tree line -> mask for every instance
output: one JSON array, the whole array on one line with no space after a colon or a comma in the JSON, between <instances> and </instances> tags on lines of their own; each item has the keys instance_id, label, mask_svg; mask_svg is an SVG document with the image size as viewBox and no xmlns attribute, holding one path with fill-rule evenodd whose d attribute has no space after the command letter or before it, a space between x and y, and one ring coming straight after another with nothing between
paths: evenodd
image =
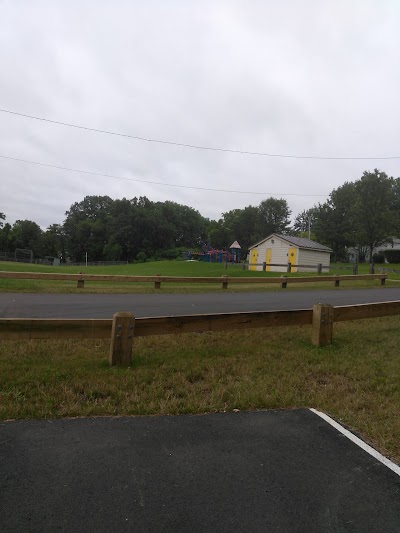
<instances>
[{"instance_id":1,"label":"tree line","mask_svg":"<svg viewBox=\"0 0 400 533\"><path fill-rule=\"evenodd\" d=\"M234 209L222 214L220 220L210 220L204 217L194 208L171 201L154 202L145 197L114 200L107 196L87 196L80 202L74 203L66 213L63 224L52 224L44 232L36 222L28 220L18 220L12 225L6 222L6 215L0 212L0 252L13 252L16 248L32 250L35 258L43 258L47 255L77 262L84 261L87 252L90 261L128 261L179 257L182 250L197 249L207 245L217 248L227 248L235 239L241 244L243 253L247 251L248 247L272 233L288 234L307 237L310 230L313 239L332 248L335 260L344 260L349 247L355 248L361 257L372 254L376 246L399 234L400 226L400 178L395 179L376 169L372 172L364 172L362 177L355 182L347 182L332 191L326 201L315 205L297 215L291 226L291 211L285 199L267 198L257 206L250 205L242 209Z\"/></svg>"}]
</instances>

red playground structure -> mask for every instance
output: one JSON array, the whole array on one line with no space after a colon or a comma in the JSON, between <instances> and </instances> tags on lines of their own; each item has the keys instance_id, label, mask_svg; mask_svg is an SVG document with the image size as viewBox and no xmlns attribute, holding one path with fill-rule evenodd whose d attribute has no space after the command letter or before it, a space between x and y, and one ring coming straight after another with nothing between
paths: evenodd
<instances>
[{"instance_id":1,"label":"red playground structure","mask_svg":"<svg viewBox=\"0 0 400 533\"><path fill-rule=\"evenodd\" d=\"M182 253L185 260L195 260L208 262L221 263L238 263L240 260L240 247L236 247L232 245L229 251L225 250L214 249L210 246L203 247L203 251L199 252L187 251Z\"/></svg>"}]
</instances>

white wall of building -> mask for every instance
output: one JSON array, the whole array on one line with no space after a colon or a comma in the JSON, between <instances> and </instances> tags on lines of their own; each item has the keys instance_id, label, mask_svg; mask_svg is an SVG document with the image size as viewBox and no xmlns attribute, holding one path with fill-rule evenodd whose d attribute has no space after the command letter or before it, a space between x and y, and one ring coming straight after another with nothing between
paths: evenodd
<instances>
[{"instance_id":1,"label":"white wall of building","mask_svg":"<svg viewBox=\"0 0 400 533\"><path fill-rule=\"evenodd\" d=\"M272 236L272 237L261 243L257 246L258 254L257 263L261 263L266 262L267 254L267 249L271 248L272 251L271 256L271 263L287 265L288 261L288 252L290 247L287 243L276 237ZM277 272L287 272L287 266L279 267L274 267L270 266L270 271ZM262 265L256 267L256 270L262 271ZM251 250L250 252L250 258L251 256Z\"/></svg>"},{"instance_id":2,"label":"white wall of building","mask_svg":"<svg viewBox=\"0 0 400 533\"><path fill-rule=\"evenodd\" d=\"M317 265L320 263L324 266L329 267L330 263L330 254L325 252L313 250L301 249L299 251L298 264L303 265ZM297 272L313 272L317 270L310 268L303 268L299 267ZM321 271L327 273L329 269L324 269Z\"/></svg>"},{"instance_id":3,"label":"white wall of building","mask_svg":"<svg viewBox=\"0 0 400 533\"><path fill-rule=\"evenodd\" d=\"M262 242L256 247L258 254L255 262L259 264L259 266L255 267L255 270L262 271L262 263L267 261L267 250L271 248L271 255L270 264L281 264L285 266L277 267L271 266L268 271L275 272L287 272L288 257L290 248L294 248L297 250L297 254L295 264L312 265L317 266L319 262L324 266L330 266L330 254L325 252L313 250L301 249L294 245L286 242L276 236L272 236L266 240ZM316 272L316 268L298 268L297 272ZM252 263L252 250L250 250L249 257L249 262Z\"/></svg>"}]
</instances>

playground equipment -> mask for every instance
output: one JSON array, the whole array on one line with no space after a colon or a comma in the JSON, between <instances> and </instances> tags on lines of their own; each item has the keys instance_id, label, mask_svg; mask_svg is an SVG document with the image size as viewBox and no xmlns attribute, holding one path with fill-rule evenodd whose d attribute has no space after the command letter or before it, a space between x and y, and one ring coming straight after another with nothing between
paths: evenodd
<instances>
[{"instance_id":1,"label":"playground equipment","mask_svg":"<svg viewBox=\"0 0 400 533\"><path fill-rule=\"evenodd\" d=\"M235 241L228 250L221 249L214 249L210 246L204 246L202 251L187 251L183 252L183 258L187 260L195 260L207 262L222 263L236 263L240 261L241 252L241 248L239 244Z\"/></svg>"}]
</instances>

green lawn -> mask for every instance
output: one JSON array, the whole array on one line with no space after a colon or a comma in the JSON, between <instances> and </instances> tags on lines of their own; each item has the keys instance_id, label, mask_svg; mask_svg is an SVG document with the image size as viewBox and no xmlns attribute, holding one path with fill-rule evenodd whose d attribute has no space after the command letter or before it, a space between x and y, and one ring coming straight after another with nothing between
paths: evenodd
<instances>
[{"instance_id":1,"label":"green lawn","mask_svg":"<svg viewBox=\"0 0 400 533\"><path fill-rule=\"evenodd\" d=\"M0 270L9 271L31 272L76 273L123 275L156 275L198 277L219 277L224 275L242 277L280 277L282 273L243 270L241 265L229 265L225 270L225 264L183 261L160 261L107 267L72 267L65 266L55 267L31 264L4 262L0 262ZM76 288L76 282L70 281L24 280L11 280L0 279L0 291L7 292L40 292L58 293L82 292ZM151 293L155 291L151 283L125 283L87 282L84 290L85 292L108 293L112 292ZM162 292L206 292L218 290L222 290L219 284L194 284L162 284ZM240 291L259 290L281 290L278 285L252 285L243 284L239 285L230 285L228 290ZM344 282L342 287L369 287L378 286L378 281L363 281L359 282ZM332 282L324 283L295 285L296 289L332 288ZM346 270L336 269L332 264L331 273L348 274L352 272L352 266L348 264ZM317 273L294 273L289 276L315 276ZM360 265L360 273L368 272L368 265ZM293 290L295 286L290 286L289 290Z\"/></svg>"},{"instance_id":2,"label":"green lawn","mask_svg":"<svg viewBox=\"0 0 400 533\"><path fill-rule=\"evenodd\" d=\"M109 341L3 341L0 345L0 419L41 418L84 416L201 413L220 411L312 407L326 412L354 430L370 443L395 460L400 461L400 316L334 324L334 345L323 348L313 347L310 342L311 327L287 327L225 332L136 338L134 345L134 360L130 369L110 368L107 361Z\"/></svg>"}]
</instances>

